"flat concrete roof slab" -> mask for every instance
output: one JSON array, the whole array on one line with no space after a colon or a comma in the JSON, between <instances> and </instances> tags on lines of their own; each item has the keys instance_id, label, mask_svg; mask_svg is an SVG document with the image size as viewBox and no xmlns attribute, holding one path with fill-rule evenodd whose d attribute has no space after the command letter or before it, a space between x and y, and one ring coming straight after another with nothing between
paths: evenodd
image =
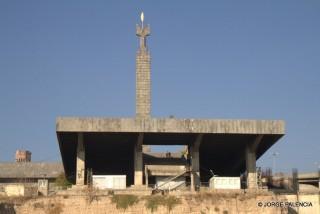
<instances>
[{"instance_id":1,"label":"flat concrete roof slab","mask_svg":"<svg viewBox=\"0 0 320 214\"><path fill-rule=\"evenodd\" d=\"M271 134L284 135L285 131L285 122L282 120L231 120L209 119L187 119L165 118L150 118L146 119L130 118L90 118L68 117L58 117L56 123L56 131L59 132L123 132L128 133L132 132L139 133L203 133L230 134Z\"/></svg>"}]
</instances>

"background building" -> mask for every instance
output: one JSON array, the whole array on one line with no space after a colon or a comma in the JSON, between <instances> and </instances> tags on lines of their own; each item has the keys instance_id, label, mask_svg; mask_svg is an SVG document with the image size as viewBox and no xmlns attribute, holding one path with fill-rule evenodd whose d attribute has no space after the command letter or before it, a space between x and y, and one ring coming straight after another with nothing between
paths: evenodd
<instances>
[{"instance_id":1,"label":"background building","mask_svg":"<svg viewBox=\"0 0 320 214\"><path fill-rule=\"evenodd\" d=\"M16 162L30 162L31 160L31 152L26 150L16 150L15 157Z\"/></svg>"}]
</instances>

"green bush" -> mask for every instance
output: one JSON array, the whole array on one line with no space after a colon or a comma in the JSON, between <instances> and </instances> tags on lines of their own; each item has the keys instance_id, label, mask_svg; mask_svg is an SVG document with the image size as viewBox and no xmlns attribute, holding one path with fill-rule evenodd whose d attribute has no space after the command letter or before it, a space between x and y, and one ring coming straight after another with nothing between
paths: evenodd
<instances>
[{"instance_id":1,"label":"green bush","mask_svg":"<svg viewBox=\"0 0 320 214\"><path fill-rule=\"evenodd\" d=\"M168 196L165 201L166 203L167 209L168 207L169 212L177 205L181 203L180 199L174 196Z\"/></svg>"},{"instance_id":2,"label":"green bush","mask_svg":"<svg viewBox=\"0 0 320 214\"><path fill-rule=\"evenodd\" d=\"M56 178L55 183L55 185L64 188L62 189L66 189L66 188L71 186L73 184L69 182L64 173L62 173Z\"/></svg>"},{"instance_id":3,"label":"green bush","mask_svg":"<svg viewBox=\"0 0 320 214\"><path fill-rule=\"evenodd\" d=\"M111 202L116 204L117 209L121 209L125 210L129 207L133 205L139 201L139 198L137 196L133 195L114 195L113 194Z\"/></svg>"},{"instance_id":4,"label":"green bush","mask_svg":"<svg viewBox=\"0 0 320 214\"><path fill-rule=\"evenodd\" d=\"M158 206L163 205L165 205L165 198L162 196L150 196L145 198L146 200L145 207L150 210L151 210L152 213L158 209Z\"/></svg>"},{"instance_id":5,"label":"green bush","mask_svg":"<svg viewBox=\"0 0 320 214\"><path fill-rule=\"evenodd\" d=\"M177 205L181 203L180 199L174 196L161 196L157 195L159 196L150 196L145 198L146 201L145 206L148 210L149 209L152 213L158 209L158 206L166 206L169 212Z\"/></svg>"}]
</instances>

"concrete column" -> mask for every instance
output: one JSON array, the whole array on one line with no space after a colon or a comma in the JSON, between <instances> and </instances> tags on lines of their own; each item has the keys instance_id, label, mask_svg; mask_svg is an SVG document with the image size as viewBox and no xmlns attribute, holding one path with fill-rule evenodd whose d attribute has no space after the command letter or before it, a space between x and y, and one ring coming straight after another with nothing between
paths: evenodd
<instances>
[{"instance_id":1,"label":"concrete column","mask_svg":"<svg viewBox=\"0 0 320 214\"><path fill-rule=\"evenodd\" d=\"M199 150L191 147L191 181L191 190L193 191L197 190L200 186L200 172L199 155Z\"/></svg>"},{"instance_id":2,"label":"concrete column","mask_svg":"<svg viewBox=\"0 0 320 214\"><path fill-rule=\"evenodd\" d=\"M39 179L38 182L38 195L41 195L48 196L49 192L49 183L48 179L44 179L46 178L42 179Z\"/></svg>"},{"instance_id":3,"label":"concrete column","mask_svg":"<svg viewBox=\"0 0 320 214\"><path fill-rule=\"evenodd\" d=\"M146 166L145 167L145 185L147 189L148 187L148 183L149 185L148 180L148 170Z\"/></svg>"},{"instance_id":4,"label":"concrete column","mask_svg":"<svg viewBox=\"0 0 320 214\"><path fill-rule=\"evenodd\" d=\"M78 133L77 151L76 169L76 185L84 185L85 183L85 150L83 137L83 133Z\"/></svg>"},{"instance_id":5,"label":"concrete column","mask_svg":"<svg viewBox=\"0 0 320 214\"><path fill-rule=\"evenodd\" d=\"M258 185L257 186L257 181L256 164L256 152L252 150L248 145L245 152L246 162L247 180L247 188L250 189L257 189Z\"/></svg>"},{"instance_id":6,"label":"concrete column","mask_svg":"<svg viewBox=\"0 0 320 214\"><path fill-rule=\"evenodd\" d=\"M134 148L134 185L143 185L143 155L142 151L143 137L143 133L140 133L138 137L137 141Z\"/></svg>"},{"instance_id":7,"label":"concrete column","mask_svg":"<svg viewBox=\"0 0 320 214\"><path fill-rule=\"evenodd\" d=\"M191 190L194 191L198 190L201 184L200 179L200 168L199 153L199 149L203 136L203 134L199 134L196 139L194 143L190 146L191 164L191 172L190 176L191 184Z\"/></svg>"},{"instance_id":8,"label":"concrete column","mask_svg":"<svg viewBox=\"0 0 320 214\"><path fill-rule=\"evenodd\" d=\"M247 177L247 188L250 189L257 189L258 187L258 183L256 169L256 152L259 146L262 141L263 137L263 135L257 135L253 142L248 144L247 144L245 152L246 165Z\"/></svg>"}]
</instances>

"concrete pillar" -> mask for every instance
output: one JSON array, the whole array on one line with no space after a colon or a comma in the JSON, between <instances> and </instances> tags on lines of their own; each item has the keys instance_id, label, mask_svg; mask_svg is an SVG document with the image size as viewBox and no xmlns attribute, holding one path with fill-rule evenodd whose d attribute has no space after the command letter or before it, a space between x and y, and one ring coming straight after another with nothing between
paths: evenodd
<instances>
[{"instance_id":1,"label":"concrete pillar","mask_svg":"<svg viewBox=\"0 0 320 214\"><path fill-rule=\"evenodd\" d=\"M263 137L263 135L257 135L253 142L248 144L247 144L245 152L246 167L247 175L247 188L250 189L257 189L258 187L258 183L256 169L256 152L259 146L262 141Z\"/></svg>"},{"instance_id":2,"label":"concrete pillar","mask_svg":"<svg viewBox=\"0 0 320 214\"><path fill-rule=\"evenodd\" d=\"M145 185L147 189L149 184L148 181L148 169L145 165Z\"/></svg>"},{"instance_id":3,"label":"concrete pillar","mask_svg":"<svg viewBox=\"0 0 320 214\"><path fill-rule=\"evenodd\" d=\"M38 195L48 196L49 192L49 183L48 179L39 179L38 182Z\"/></svg>"},{"instance_id":4,"label":"concrete pillar","mask_svg":"<svg viewBox=\"0 0 320 214\"><path fill-rule=\"evenodd\" d=\"M76 169L76 185L84 185L85 183L85 149L84 144L83 133L78 133L77 151Z\"/></svg>"},{"instance_id":5,"label":"concrete pillar","mask_svg":"<svg viewBox=\"0 0 320 214\"><path fill-rule=\"evenodd\" d=\"M199 155L199 150L191 147L191 190L193 191L197 190L200 186L200 172Z\"/></svg>"},{"instance_id":6,"label":"concrete pillar","mask_svg":"<svg viewBox=\"0 0 320 214\"><path fill-rule=\"evenodd\" d=\"M248 145L245 152L246 162L247 180L247 188L250 189L256 189L258 188L257 181L256 164L256 152L252 150Z\"/></svg>"},{"instance_id":7,"label":"concrete pillar","mask_svg":"<svg viewBox=\"0 0 320 214\"><path fill-rule=\"evenodd\" d=\"M194 143L190 146L191 164L191 172L190 176L191 184L191 190L193 191L198 190L201 184L200 179L200 167L199 154L199 150L200 146L203 136L203 134L199 134L196 139Z\"/></svg>"},{"instance_id":8,"label":"concrete pillar","mask_svg":"<svg viewBox=\"0 0 320 214\"><path fill-rule=\"evenodd\" d=\"M143 137L143 133L140 133L138 137L137 141L134 148L134 185L143 185L143 155L142 151Z\"/></svg>"}]
</instances>

